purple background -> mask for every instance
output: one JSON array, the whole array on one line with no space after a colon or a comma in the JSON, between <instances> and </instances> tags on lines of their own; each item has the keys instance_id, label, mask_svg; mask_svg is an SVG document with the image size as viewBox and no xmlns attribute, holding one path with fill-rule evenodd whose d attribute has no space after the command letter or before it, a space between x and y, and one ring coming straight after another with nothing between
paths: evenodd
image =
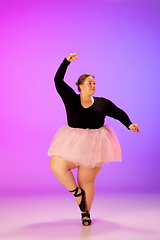
<instances>
[{"instance_id":1,"label":"purple background","mask_svg":"<svg viewBox=\"0 0 160 240\"><path fill-rule=\"evenodd\" d=\"M98 191L160 191L160 158L158 153L160 130L159 126L160 104L159 96L160 80L160 1L148 0L143 1L121 0L83 0L79 1L71 0L61 0L57 1L51 0L0 0L0 122L0 193L43 193L61 191L66 191L56 179L49 168L49 159L47 152L51 141L55 133L66 121L66 116L63 104L53 85L53 77L62 60L71 52L78 52L80 57L69 66L65 81L77 91L75 83L80 75L84 73L90 73L95 75L97 88L95 96L102 96L111 100L128 114L133 122L138 124L141 131L139 135L127 130L121 123L113 119L106 118L106 123L110 124L117 133L122 149L123 163L111 163L109 167L105 164L97 177L96 186Z\"/></svg>"}]
</instances>

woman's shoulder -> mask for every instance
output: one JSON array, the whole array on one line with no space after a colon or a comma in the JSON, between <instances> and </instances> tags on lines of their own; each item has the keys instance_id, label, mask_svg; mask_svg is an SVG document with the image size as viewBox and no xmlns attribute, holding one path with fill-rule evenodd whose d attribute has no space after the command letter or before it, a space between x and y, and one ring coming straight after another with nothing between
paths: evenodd
<instances>
[{"instance_id":1,"label":"woman's shoulder","mask_svg":"<svg viewBox=\"0 0 160 240\"><path fill-rule=\"evenodd\" d=\"M103 97L94 97L94 99L100 102L112 102L108 99Z\"/></svg>"},{"instance_id":2,"label":"woman's shoulder","mask_svg":"<svg viewBox=\"0 0 160 240\"><path fill-rule=\"evenodd\" d=\"M102 106L102 105L108 108L113 106L114 104L112 101L106 98L102 97L94 97L96 103Z\"/></svg>"}]
</instances>

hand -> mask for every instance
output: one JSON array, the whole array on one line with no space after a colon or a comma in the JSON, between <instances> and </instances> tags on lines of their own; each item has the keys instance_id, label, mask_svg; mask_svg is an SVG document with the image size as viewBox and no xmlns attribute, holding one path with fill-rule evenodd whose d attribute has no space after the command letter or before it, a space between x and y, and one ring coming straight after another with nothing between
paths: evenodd
<instances>
[{"instance_id":1,"label":"hand","mask_svg":"<svg viewBox=\"0 0 160 240\"><path fill-rule=\"evenodd\" d=\"M65 58L69 61L72 61L79 58L77 57L78 53L77 53L72 53L68 55L69 56Z\"/></svg>"},{"instance_id":2,"label":"hand","mask_svg":"<svg viewBox=\"0 0 160 240\"><path fill-rule=\"evenodd\" d=\"M139 129L137 124L131 124L129 127L129 129L133 130L133 132L138 132L136 133L140 132L140 129Z\"/></svg>"}]
</instances>

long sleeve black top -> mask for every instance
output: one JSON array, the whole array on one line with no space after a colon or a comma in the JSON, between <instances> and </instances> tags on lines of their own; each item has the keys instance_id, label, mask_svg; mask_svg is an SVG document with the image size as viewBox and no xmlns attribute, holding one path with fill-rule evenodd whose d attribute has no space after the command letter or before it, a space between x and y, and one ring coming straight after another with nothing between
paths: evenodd
<instances>
[{"instance_id":1,"label":"long sleeve black top","mask_svg":"<svg viewBox=\"0 0 160 240\"><path fill-rule=\"evenodd\" d=\"M132 124L127 114L121 109L117 107L114 103L107 99L100 97L94 97L94 101L93 105L87 108L84 108L81 104L80 98L80 94L76 94L74 90L63 81L67 68L70 63L66 58L65 58L61 64L56 74L54 79L56 88L63 101L65 105L67 115L68 125L71 127L76 128L80 128L87 129L85 128L93 129L97 129L103 126L104 124L105 117L108 116L118 120L124 125L128 128L130 124Z\"/></svg>"}]
</instances>

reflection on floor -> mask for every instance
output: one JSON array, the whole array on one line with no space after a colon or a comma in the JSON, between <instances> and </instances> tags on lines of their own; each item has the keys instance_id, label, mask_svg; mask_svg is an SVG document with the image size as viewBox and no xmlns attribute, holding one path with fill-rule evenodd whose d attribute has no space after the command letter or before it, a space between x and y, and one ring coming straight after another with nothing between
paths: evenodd
<instances>
[{"instance_id":1,"label":"reflection on floor","mask_svg":"<svg viewBox=\"0 0 160 240\"><path fill-rule=\"evenodd\" d=\"M68 195L58 195L28 196L0 197L0 240L59 240L81 240L79 239L93 240L160 240L160 195L156 194L116 194L104 195L96 194L91 213L91 215L93 222L92 226L87 227L81 226L80 211L73 196L68 193Z\"/></svg>"}]
</instances>

